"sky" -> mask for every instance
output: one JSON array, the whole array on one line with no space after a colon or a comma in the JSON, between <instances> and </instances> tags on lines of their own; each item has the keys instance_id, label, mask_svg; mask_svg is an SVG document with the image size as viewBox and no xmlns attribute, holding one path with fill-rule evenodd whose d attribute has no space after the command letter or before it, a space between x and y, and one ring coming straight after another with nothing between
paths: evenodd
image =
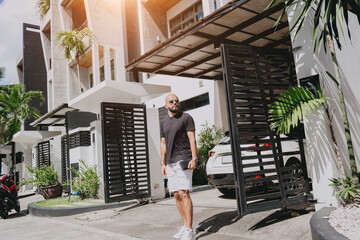
<instances>
[{"instance_id":1,"label":"sky","mask_svg":"<svg viewBox=\"0 0 360 240\"><path fill-rule=\"evenodd\" d=\"M16 69L17 61L22 54L23 36L23 23L26 23L38 25L40 24L40 18L37 12L36 5L37 0L0 0L0 67L5 67L5 77L0 80L0 85L15 83L19 82L17 71Z\"/></svg>"}]
</instances>

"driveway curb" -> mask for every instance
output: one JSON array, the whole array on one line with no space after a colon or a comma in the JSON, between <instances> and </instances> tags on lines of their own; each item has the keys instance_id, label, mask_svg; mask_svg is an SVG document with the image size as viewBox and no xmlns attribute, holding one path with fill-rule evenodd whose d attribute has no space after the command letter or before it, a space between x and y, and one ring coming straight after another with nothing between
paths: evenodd
<instances>
[{"instance_id":1,"label":"driveway curb","mask_svg":"<svg viewBox=\"0 0 360 240\"><path fill-rule=\"evenodd\" d=\"M46 208L38 206L32 203L28 203L28 211L30 215L42 217L59 217L73 215L89 212L114 208L124 207L136 204L138 202L135 200L131 201L130 201L118 203L111 203L103 205L93 206L82 207L66 208Z\"/></svg>"},{"instance_id":2,"label":"driveway curb","mask_svg":"<svg viewBox=\"0 0 360 240\"><path fill-rule=\"evenodd\" d=\"M314 213L310 220L311 233L312 237L313 240L349 240L348 238L338 232L332 227L328 221L329 214L336 208L332 207L325 207Z\"/></svg>"},{"instance_id":3,"label":"driveway curb","mask_svg":"<svg viewBox=\"0 0 360 240\"><path fill-rule=\"evenodd\" d=\"M46 208L38 206L32 203L28 203L28 211L30 215L42 217L60 217L74 215L88 212L108 209L115 208L124 207L136 204L139 201L135 200L131 200L131 201L122 202L118 203L110 203L102 205L84 207L64 208ZM196 192L208 190L212 188L212 186L208 185L203 185L201 186L197 186L192 189L192 192Z\"/></svg>"}]
</instances>

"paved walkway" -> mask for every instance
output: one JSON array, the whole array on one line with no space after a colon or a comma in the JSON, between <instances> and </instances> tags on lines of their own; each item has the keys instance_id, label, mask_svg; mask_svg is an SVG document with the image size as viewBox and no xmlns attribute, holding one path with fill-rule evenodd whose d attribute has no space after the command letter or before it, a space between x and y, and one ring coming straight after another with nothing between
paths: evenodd
<instances>
[{"instance_id":1,"label":"paved walkway","mask_svg":"<svg viewBox=\"0 0 360 240\"><path fill-rule=\"evenodd\" d=\"M175 203L175 199L168 199L145 205L134 205L122 208L111 209L64 217L50 218L36 217L26 214L25 210L18 214L11 214L7 220L0 219L0 230L2 238L34 239L38 240L45 239L78 239L82 240L103 239L147 239L151 240L168 239L175 233L178 227L182 225ZM225 240L236 239L243 240L266 239L306 240L311 239L309 220L314 212L300 211L289 211L285 212L271 211L247 215L241 218L237 216L236 203L235 199L224 198L217 190L213 189L199 192L191 193L194 205L194 225L197 229L197 239L221 239ZM43 200L39 195L21 199L22 206L27 202Z\"/></svg>"}]
</instances>

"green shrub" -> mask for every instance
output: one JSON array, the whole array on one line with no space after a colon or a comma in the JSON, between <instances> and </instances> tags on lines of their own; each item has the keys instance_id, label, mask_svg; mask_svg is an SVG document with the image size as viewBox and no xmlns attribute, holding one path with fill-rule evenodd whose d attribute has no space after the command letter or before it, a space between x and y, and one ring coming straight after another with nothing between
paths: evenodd
<instances>
[{"instance_id":1,"label":"green shrub","mask_svg":"<svg viewBox=\"0 0 360 240\"><path fill-rule=\"evenodd\" d=\"M31 176L32 177L27 180L20 182L20 186L26 185L31 183L35 186L40 187L47 186L51 186L59 183L58 180L58 175L56 171L54 170L54 166L52 165L50 166L42 166L38 168L35 168L27 167L27 169Z\"/></svg>"},{"instance_id":2,"label":"green shrub","mask_svg":"<svg viewBox=\"0 0 360 240\"><path fill-rule=\"evenodd\" d=\"M90 198L97 198L99 187L99 177L97 173L97 167L96 165L89 167L91 166L86 165L84 161L80 159L80 165L81 163L79 170L78 170L71 168L70 169L75 176L71 182L70 184L73 192L78 192L79 196L81 199Z\"/></svg>"},{"instance_id":3,"label":"green shrub","mask_svg":"<svg viewBox=\"0 0 360 240\"><path fill-rule=\"evenodd\" d=\"M208 157L208 153L211 149L215 147L217 143L221 140L224 135L224 130L221 128L217 128L214 126L209 126L207 122L206 123L201 125L203 127L199 133L198 148L197 147L198 161L197 167L194 171L193 174L193 184L196 185L202 185L207 184L206 163L207 165Z\"/></svg>"},{"instance_id":4,"label":"green shrub","mask_svg":"<svg viewBox=\"0 0 360 240\"><path fill-rule=\"evenodd\" d=\"M346 204L348 203L352 203L354 202L354 198L357 193L358 189L359 189L359 185L355 185L353 182L352 178L350 176L346 175L344 179L338 178L333 178L329 179L332 183L328 185L330 186L334 186L336 189L336 196Z\"/></svg>"}]
</instances>

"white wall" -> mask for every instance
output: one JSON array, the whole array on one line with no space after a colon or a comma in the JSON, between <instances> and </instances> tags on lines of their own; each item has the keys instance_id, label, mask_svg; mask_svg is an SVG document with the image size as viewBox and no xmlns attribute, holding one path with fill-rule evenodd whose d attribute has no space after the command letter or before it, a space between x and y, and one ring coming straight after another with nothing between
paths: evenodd
<instances>
[{"instance_id":1,"label":"white wall","mask_svg":"<svg viewBox=\"0 0 360 240\"><path fill-rule=\"evenodd\" d=\"M332 80L327 76L326 71L329 71L335 77L334 69L329 51L326 54L323 48L320 52L313 52L313 18L311 15L306 20L296 39L294 39L294 31L291 35L293 43L295 65L298 79L312 75L319 74L320 84L324 95L333 99L328 101L329 111L331 115L336 139L345 170L349 175L349 155L345 137L343 119L341 112L341 107L339 98L338 89ZM324 112L319 112L318 116L309 118L305 123L305 127L307 139L307 147L309 152L307 162L315 168L312 169L313 179L314 195L321 201L317 206L317 210L323 206L333 205L336 201L334 192L331 187L326 186L331 182L327 179L339 176L339 167L334 153L332 141L324 138L326 136L331 140L329 129L326 125L327 117ZM359 167L359 157L360 137L359 132L354 129L360 129L359 116L359 98L356 93L360 90L360 85L357 79L360 73L359 46L350 43L347 39L342 51L336 50L344 84L344 94L347 106L356 157ZM353 14L349 13L352 30L353 43L360 38L360 28ZM288 11L288 19L291 27L297 15L293 8Z\"/></svg>"},{"instance_id":2,"label":"white wall","mask_svg":"<svg viewBox=\"0 0 360 240\"><path fill-rule=\"evenodd\" d=\"M178 95L180 102L205 93L209 93L209 98L210 104L188 111L187 111L193 118L195 122L196 132L197 138L200 131L203 127L201 126L207 122L210 126L214 125L217 127L222 127L226 130L228 130L227 113L226 107L225 90L223 82L210 80L202 80L193 78L189 78L161 75L156 75L148 79L144 79L144 83L152 83L162 85L167 85L171 86L171 92ZM168 93L153 99L146 102L147 108L159 108L165 106L165 97L170 93Z\"/></svg>"}]
</instances>

